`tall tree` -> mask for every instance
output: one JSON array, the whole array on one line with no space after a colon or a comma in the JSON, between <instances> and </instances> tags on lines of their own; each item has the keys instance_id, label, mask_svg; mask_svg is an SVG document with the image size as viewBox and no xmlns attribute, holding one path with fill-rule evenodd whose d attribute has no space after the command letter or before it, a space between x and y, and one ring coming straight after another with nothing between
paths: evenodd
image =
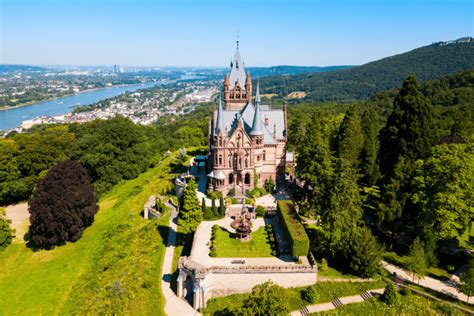
<instances>
[{"instance_id":1,"label":"tall tree","mask_svg":"<svg viewBox=\"0 0 474 316\"><path fill-rule=\"evenodd\" d=\"M180 229L183 233L193 233L197 228L202 220L203 214L197 198L196 190L197 190L196 182L192 178L187 184L183 196L179 213L178 222Z\"/></svg>"},{"instance_id":2,"label":"tall tree","mask_svg":"<svg viewBox=\"0 0 474 316\"><path fill-rule=\"evenodd\" d=\"M55 246L60 245L68 241L77 241L82 235L85 228L93 223L94 216L98 209L97 203L97 199L91 187L89 178L85 169L77 162L68 160L60 163L50 169L44 178L38 182L35 194L29 202L30 221L31 223L27 237L30 243L33 247L49 249Z\"/></svg>"},{"instance_id":3,"label":"tall tree","mask_svg":"<svg viewBox=\"0 0 474 316\"><path fill-rule=\"evenodd\" d=\"M326 194L329 190L333 175L333 169L332 160L329 143L329 136L325 130L327 124L329 124L327 117L326 117L317 112L311 119L307 127L307 132L297 144L297 160L296 171L298 179L304 182L305 192L310 207L315 214L320 214L324 207Z\"/></svg>"},{"instance_id":4,"label":"tall tree","mask_svg":"<svg viewBox=\"0 0 474 316\"><path fill-rule=\"evenodd\" d=\"M359 163L359 156L364 144L364 136L362 131L360 111L353 106L346 111L343 121L340 126L336 137L335 144L336 152L338 157L346 161L347 164L351 166L357 166Z\"/></svg>"},{"instance_id":5,"label":"tall tree","mask_svg":"<svg viewBox=\"0 0 474 316\"><path fill-rule=\"evenodd\" d=\"M360 182L364 185L369 186L373 186L379 178L380 174L377 162L378 150L379 150L378 131L378 117L373 107L372 106L365 109L363 112L361 120L362 130L364 136L364 140L360 155L360 161L359 168L361 176Z\"/></svg>"},{"instance_id":6,"label":"tall tree","mask_svg":"<svg viewBox=\"0 0 474 316\"><path fill-rule=\"evenodd\" d=\"M387 182L391 176L393 171L401 156L408 158L410 160L422 158L426 157L436 137L433 120L432 107L430 101L421 93L419 84L414 76L409 76L403 83L401 90L394 100L393 110L387 121L386 125L380 132L379 137L380 141L379 164L382 174L385 178Z\"/></svg>"},{"instance_id":7,"label":"tall tree","mask_svg":"<svg viewBox=\"0 0 474 316\"><path fill-rule=\"evenodd\" d=\"M413 278L412 282L414 282L416 276L419 280L426 275L427 270L428 266L426 261L426 257L423 244L419 238L416 238L410 247L410 252L408 258L407 266L408 270L412 273Z\"/></svg>"},{"instance_id":8,"label":"tall tree","mask_svg":"<svg viewBox=\"0 0 474 316\"><path fill-rule=\"evenodd\" d=\"M223 195L221 195L219 201L219 213L220 217L224 217L225 215L226 208L225 205Z\"/></svg>"},{"instance_id":9,"label":"tall tree","mask_svg":"<svg viewBox=\"0 0 474 316\"><path fill-rule=\"evenodd\" d=\"M356 227L362 216L362 204L357 183L356 172L344 161L339 159L336 163L335 173L330 185L331 189L324 197L326 201L321 212L321 218L323 223L326 236L328 253L335 255L337 252L344 253L343 245L345 240L349 238L351 233Z\"/></svg>"}]
</instances>

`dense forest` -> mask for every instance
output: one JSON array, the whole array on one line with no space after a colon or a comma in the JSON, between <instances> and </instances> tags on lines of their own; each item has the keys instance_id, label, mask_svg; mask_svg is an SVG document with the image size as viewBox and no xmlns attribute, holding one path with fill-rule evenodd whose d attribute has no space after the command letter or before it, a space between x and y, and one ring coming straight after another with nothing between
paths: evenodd
<instances>
[{"instance_id":1,"label":"dense forest","mask_svg":"<svg viewBox=\"0 0 474 316\"><path fill-rule=\"evenodd\" d=\"M438 43L423 47L401 54L393 56L348 69L320 73L283 76L272 76L260 79L260 88L263 93L277 93L281 99L295 91L306 91L306 96L302 101L311 102L324 102L328 101L347 102L357 99L367 99L375 93L394 88L399 86L401 81L409 75L414 73L420 81L436 79L449 74L463 71L474 67L474 42L460 43L446 45Z\"/></svg>"},{"instance_id":2,"label":"dense forest","mask_svg":"<svg viewBox=\"0 0 474 316\"><path fill-rule=\"evenodd\" d=\"M50 168L62 161L70 159L77 161L85 167L92 182L95 191L99 196L123 179L131 179L136 177L158 161L168 150L172 151L181 147L205 145L206 141L208 119L210 111L210 105L204 105L194 112L183 117L176 121L174 117L164 117L154 126L146 126L136 125L124 118L119 117L109 120L97 120L83 124L51 125L36 126L29 133L11 134L6 138L0 139L0 206L24 200L29 198L38 179L42 178Z\"/></svg>"},{"instance_id":3,"label":"dense forest","mask_svg":"<svg viewBox=\"0 0 474 316\"><path fill-rule=\"evenodd\" d=\"M304 215L322 222L312 230L312 247L317 256L327 258L330 262L342 264L344 268L360 275L368 275L376 269L372 263L379 261L380 251L377 240L385 243L387 249L407 254L413 243L421 245L427 266L436 266L439 259L446 266L457 260L452 256L444 256L446 250L473 246L471 226L474 215L474 144L474 69L465 72L426 82L421 86L414 76L407 77L401 88L378 94L366 101L343 106L329 103L320 105L308 104L297 104L289 107L289 148L295 150L297 155L296 173L302 185L300 206Z\"/></svg>"}]
</instances>

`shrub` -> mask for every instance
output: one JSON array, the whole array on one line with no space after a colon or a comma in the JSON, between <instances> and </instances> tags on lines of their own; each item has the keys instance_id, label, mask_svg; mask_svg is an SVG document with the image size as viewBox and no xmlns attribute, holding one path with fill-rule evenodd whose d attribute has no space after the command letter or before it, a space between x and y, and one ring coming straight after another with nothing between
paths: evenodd
<instances>
[{"instance_id":1,"label":"shrub","mask_svg":"<svg viewBox=\"0 0 474 316\"><path fill-rule=\"evenodd\" d=\"M381 297L382 301L386 303L388 305L398 305L400 302L400 295L392 282L389 281L386 286L383 294Z\"/></svg>"},{"instance_id":2,"label":"shrub","mask_svg":"<svg viewBox=\"0 0 474 316\"><path fill-rule=\"evenodd\" d=\"M328 269L328 264L327 259L323 258L322 260L321 258L321 264L319 266L319 270L322 271L327 271Z\"/></svg>"},{"instance_id":3,"label":"shrub","mask_svg":"<svg viewBox=\"0 0 474 316\"><path fill-rule=\"evenodd\" d=\"M265 282L252 288L252 293L246 297L241 311L243 315L286 315L289 311L287 304L286 294L283 288L269 281Z\"/></svg>"},{"instance_id":4,"label":"shrub","mask_svg":"<svg viewBox=\"0 0 474 316\"><path fill-rule=\"evenodd\" d=\"M263 206L259 205L256 207L256 211L257 215L262 217L265 216L266 212L266 210Z\"/></svg>"},{"instance_id":5,"label":"shrub","mask_svg":"<svg viewBox=\"0 0 474 316\"><path fill-rule=\"evenodd\" d=\"M217 256L217 252L215 250L211 250L209 254L210 257L216 257Z\"/></svg>"},{"instance_id":6,"label":"shrub","mask_svg":"<svg viewBox=\"0 0 474 316\"><path fill-rule=\"evenodd\" d=\"M309 251L309 239L303 226L299 220L293 205L291 201L284 200L280 200L278 203L277 213L286 236L289 242L290 250L291 254L295 257L306 256Z\"/></svg>"},{"instance_id":7,"label":"shrub","mask_svg":"<svg viewBox=\"0 0 474 316\"><path fill-rule=\"evenodd\" d=\"M306 301L310 303L315 303L319 297L319 294L315 285L312 285L305 289L302 293L302 298Z\"/></svg>"}]
</instances>

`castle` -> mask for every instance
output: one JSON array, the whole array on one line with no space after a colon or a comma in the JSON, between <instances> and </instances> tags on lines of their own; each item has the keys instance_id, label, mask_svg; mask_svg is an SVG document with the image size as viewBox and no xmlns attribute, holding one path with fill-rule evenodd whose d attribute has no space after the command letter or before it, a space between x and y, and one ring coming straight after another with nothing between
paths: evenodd
<instances>
[{"instance_id":1,"label":"castle","mask_svg":"<svg viewBox=\"0 0 474 316\"><path fill-rule=\"evenodd\" d=\"M245 68L239 53L239 41L231 66L230 74L225 76L223 88L224 108L220 96L217 109L213 113L209 126L210 147L208 161L208 169L209 189L227 194L233 191L239 195L253 189L255 185L262 187L266 181L270 179L275 183L284 177L286 157L287 127L286 109L271 109L270 106L261 104L258 82L256 88L255 97L252 102L252 82L250 74L245 72Z\"/></svg>"}]
</instances>

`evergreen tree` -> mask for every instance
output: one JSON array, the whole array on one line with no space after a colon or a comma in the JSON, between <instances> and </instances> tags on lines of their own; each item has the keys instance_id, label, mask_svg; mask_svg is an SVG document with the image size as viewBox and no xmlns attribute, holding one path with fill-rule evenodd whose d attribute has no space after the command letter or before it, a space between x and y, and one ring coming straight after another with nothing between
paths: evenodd
<instances>
[{"instance_id":1,"label":"evergreen tree","mask_svg":"<svg viewBox=\"0 0 474 316\"><path fill-rule=\"evenodd\" d=\"M244 304L241 313L245 315L268 316L285 315L289 313L288 307L286 304L285 293L281 287L269 281L253 287L251 294L244 300Z\"/></svg>"},{"instance_id":2,"label":"evergreen tree","mask_svg":"<svg viewBox=\"0 0 474 316\"><path fill-rule=\"evenodd\" d=\"M64 161L51 168L43 179L38 182L36 192L33 197L28 203L29 204L30 220L31 224L27 236L30 245L34 247L49 249L55 246L63 244L67 241L76 241L81 237L83 232L86 227L92 224L94 216L98 209L97 203L97 199L91 187L89 178L85 169L78 163L74 161Z\"/></svg>"},{"instance_id":3,"label":"evergreen tree","mask_svg":"<svg viewBox=\"0 0 474 316\"><path fill-rule=\"evenodd\" d=\"M202 198L201 206L201 210L203 215L203 219L208 220L212 219L213 217L213 215L210 209L206 206L205 197Z\"/></svg>"},{"instance_id":4,"label":"evergreen tree","mask_svg":"<svg viewBox=\"0 0 474 316\"><path fill-rule=\"evenodd\" d=\"M412 281L413 283L415 279L415 275L419 279L425 276L428 268L425 251L424 250L424 246L420 239L416 238L410 247L410 252L408 257L407 266L408 270L412 273L413 277Z\"/></svg>"},{"instance_id":5,"label":"evergreen tree","mask_svg":"<svg viewBox=\"0 0 474 316\"><path fill-rule=\"evenodd\" d=\"M321 213L321 217L324 227L324 233L326 234L327 246L327 251L333 255L337 253L344 253L344 240L348 239L351 233L356 227L362 216L362 204L357 183L354 169L350 168L344 161L338 159L335 173L331 185L331 189L324 198L328 201Z\"/></svg>"},{"instance_id":6,"label":"evergreen tree","mask_svg":"<svg viewBox=\"0 0 474 316\"><path fill-rule=\"evenodd\" d=\"M373 107L369 107L364 110L361 120L362 130L364 136L364 140L360 155L360 160L359 169L362 176L360 181L363 185L370 186L374 186L380 175L377 160L379 147L378 134L378 117Z\"/></svg>"},{"instance_id":7,"label":"evergreen tree","mask_svg":"<svg viewBox=\"0 0 474 316\"><path fill-rule=\"evenodd\" d=\"M400 295L393 283L394 282L388 281L383 294L382 293L381 300L384 302L388 305L398 305L400 302Z\"/></svg>"},{"instance_id":8,"label":"evergreen tree","mask_svg":"<svg viewBox=\"0 0 474 316\"><path fill-rule=\"evenodd\" d=\"M361 124L361 119L359 111L353 106L346 111L343 121L340 126L336 139L335 146L338 157L346 161L347 164L352 167L359 165L359 156L363 147L364 141Z\"/></svg>"},{"instance_id":9,"label":"evergreen tree","mask_svg":"<svg viewBox=\"0 0 474 316\"><path fill-rule=\"evenodd\" d=\"M468 265L467 270L460 274L460 282L458 286L458 287L460 291L468 296L468 302L470 297L474 292L474 259L470 259Z\"/></svg>"},{"instance_id":10,"label":"evergreen tree","mask_svg":"<svg viewBox=\"0 0 474 316\"><path fill-rule=\"evenodd\" d=\"M220 217L224 217L225 215L226 208L225 205L223 196L221 195L220 197L219 212Z\"/></svg>"},{"instance_id":11,"label":"evergreen tree","mask_svg":"<svg viewBox=\"0 0 474 316\"><path fill-rule=\"evenodd\" d=\"M381 247L371 232L369 228L365 227L361 227L353 231L348 242L348 249L345 253L345 257L350 269L355 273L363 277L371 277L380 271L381 253Z\"/></svg>"},{"instance_id":12,"label":"evergreen tree","mask_svg":"<svg viewBox=\"0 0 474 316\"><path fill-rule=\"evenodd\" d=\"M217 217L218 219L219 215L219 212L216 206L216 201L215 197L212 197L212 203L211 212L213 216L213 217Z\"/></svg>"},{"instance_id":13,"label":"evergreen tree","mask_svg":"<svg viewBox=\"0 0 474 316\"><path fill-rule=\"evenodd\" d=\"M197 199L197 195L196 193L197 187L195 182L192 178L187 184L183 196L181 204L181 208L179 213L178 222L180 229L183 233L191 233L195 231L199 225L202 220L203 215L202 210Z\"/></svg>"},{"instance_id":14,"label":"evergreen tree","mask_svg":"<svg viewBox=\"0 0 474 316\"><path fill-rule=\"evenodd\" d=\"M386 182L392 175L392 173L401 156L405 157L411 160L427 157L432 145L436 138L433 119L432 108L430 101L421 93L419 84L414 76L409 76L404 82L399 94L395 98L392 112L388 119L386 125L379 133L380 144L379 165Z\"/></svg>"}]
</instances>

